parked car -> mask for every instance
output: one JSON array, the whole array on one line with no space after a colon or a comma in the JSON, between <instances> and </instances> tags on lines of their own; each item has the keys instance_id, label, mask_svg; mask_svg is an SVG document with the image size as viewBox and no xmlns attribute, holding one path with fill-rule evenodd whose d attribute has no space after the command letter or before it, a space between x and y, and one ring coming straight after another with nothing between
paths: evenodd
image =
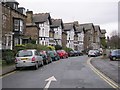
<instances>
[{"instance_id":1,"label":"parked car","mask_svg":"<svg viewBox=\"0 0 120 90\"><path fill-rule=\"evenodd\" d=\"M120 49L116 50L113 50L111 51L109 56L110 60L120 60Z\"/></svg>"},{"instance_id":2,"label":"parked car","mask_svg":"<svg viewBox=\"0 0 120 90\"><path fill-rule=\"evenodd\" d=\"M59 59L60 61L60 57L56 51L57 50L53 50L54 53L58 61Z\"/></svg>"},{"instance_id":3,"label":"parked car","mask_svg":"<svg viewBox=\"0 0 120 90\"><path fill-rule=\"evenodd\" d=\"M64 50L57 50L57 52L60 58L68 58L68 53Z\"/></svg>"},{"instance_id":4,"label":"parked car","mask_svg":"<svg viewBox=\"0 0 120 90\"><path fill-rule=\"evenodd\" d=\"M96 56L100 56L101 54L99 50L97 49L95 49L96 53Z\"/></svg>"},{"instance_id":5,"label":"parked car","mask_svg":"<svg viewBox=\"0 0 120 90\"><path fill-rule=\"evenodd\" d=\"M53 61L56 61L60 59L60 58L56 51L52 50L46 52L49 54Z\"/></svg>"},{"instance_id":6,"label":"parked car","mask_svg":"<svg viewBox=\"0 0 120 90\"><path fill-rule=\"evenodd\" d=\"M72 57L70 56L75 56L75 55L74 51L70 51L68 52L68 56Z\"/></svg>"},{"instance_id":7,"label":"parked car","mask_svg":"<svg viewBox=\"0 0 120 90\"><path fill-rule=\"evenodd\" d=\"M40 54L43 58L43 63L46 64L53 62L52 61L52 59L49 54L45 51L40 51Z\"/></svg>"},{"instance_id":8,"label":"parked car","mask_svg":"<svg viewBox=\"0 0 120 90\"><path fill-rule=\"evenodd\" d=\"M42 56L40 56L39 52L37 50L33 49L30 49L26 50L22 50L18 52L15 58L16 69L23 67L28 67L32 66L35 68L33 69L38 69L38 68L41 64L43 67L43 60Z\"/></svg>"},{"instance_id":9,"label":"parked car","mask_svg":"<svg viewBox=\"0 0 120 90\"><path fill-rule=\"evenodd\" d=\"M97 52L94 50L89 50L88 53L88 57L95 56L96 57L97 56Z\"/></svg>"},{"instance_id":10,"label":"parked car","mask_svg":"<svg viewBox=\"0 0 120 90\"><path fill-rule=\"evenodd\" d=\"M81 51L77 51L79 56L83 55L83 52Z\"/></svg>"}]
</instances>

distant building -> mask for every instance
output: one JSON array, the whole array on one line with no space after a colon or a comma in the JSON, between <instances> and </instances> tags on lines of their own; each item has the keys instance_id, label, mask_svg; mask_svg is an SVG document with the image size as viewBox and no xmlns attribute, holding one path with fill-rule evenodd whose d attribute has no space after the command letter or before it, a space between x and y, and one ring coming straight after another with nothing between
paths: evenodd
<instances>
[{"instance_id":1,"label":"distant building","mask_svg":"<svg viewBox=\"0 0 120 90\"><path fill-rule=\"evenodd\" d=\"M94 45L93 41L94 43L94 27L93 23L84 23L86 24L81 24L79 25L84 27L84 50L87 51L91 49L93 49Z\"/></svg>"},{"instance_id":2,"label":"distant building","mask_svg":"<svg viewBox=\"0 0 120 90\"><path fill-rule=\"evenodd\" d=\"M1 3L2 11L2 48L5 49L13 49L15 45L16 46L18 44L22 44L23 39L26 26L25 23L26 19L26 15L24 14L25 10L25 8L18 8L19 3L17 1L13 0L6 0L6 1Z\"/></svg>"},{"instance_id":3,"label":"distant building","mask_svg":"<svg viewBox=\"0 0 120 90\"><path fill-rule=\"evenodd\" d=\"M76 31L74 24L75 23L64 23L64 30L67 34L67 43L66 45L68 48L72 48L74 51L74 41L75 29Z\"/></svg>"},{"instance_id":4,"label":"distant building","mask_svg":"<svg viewBox=\"0 0 120 90\"><path fill-rule=\"evenodd\" d=\"M54 39L57 45L58 44L62 46L62 32L64 27L63 24L62 19L52 19L52 23L51 28L53 29L54 33Z\"/></svg>"},{"instance_id":5,"label":"distant building","mask_svg":"<svg viewBox=\"0 0 120 90\"><path fill-rule=\"evenodd\" d=\"M105 29L101 29L100 40L101 44L101 48L104 48L103 44L102 46L102 41L104 41L105 40L106 42L106 36L105 38L106 30Z\"/></svg>"},{"instance_id":6,"label":"distant building","mask_svg":"<svg viewBox=\"0 0 120 90\"><path fill-rule=\"evenodd\" d=\"M66 33L63 29L62 34L62 47L65 48L67 44L67 31Z\"/></svg>"},{"instance_id":7,"label":"distant building","mask_svg":"<svg viewBox=\"0 0 120 90\"><path fill-rule=\"evenodd\" d=\"M44 45L49 45L49 37L50 25L52 24L51 19L51 17L49 13L37 13L39 14L34 14L33 17L33 21L38 27L39 25L40 30L39 31L39 44Z\"/></svg>"},{"instance_id":8,"label":"distant building","mask_svg":"<svg viewBox=\"0 0 120 90\"><path fill-rule=\"evenodd\" d=\"M27 11L26 14L27 18L26 19L26 25L25 36L23 41L24 45L26 43L31 43L31 42L38 44L39 42L39 30L40 28L34 23L33 22L33 12L31 11ZM33 41L34 41L35 42L33 42Z\"/></svg>"},{"instance_id":9,"label":"distant building","mask_svg":"<svg viewBox=\"0 0 120 90\"><path fill-rule=\"evenodd\" d=\"M101 31L100 26L96 25L93 27L95 28L94 37L94 49L100 49L100 37Z\"/></svg>"},{"instance_id":10,"label":"distant building","mask_svg":"<svg viewBox=\"0 0 120 90\"><path fill-rule=\"evenodd\" d=\"M84 27L82 26L80 26L80 23L76 28L76 32L78 36L77 43L78 41L78 49L76 50L83 51L84 49Z\"/></svg>"}]
</instances>

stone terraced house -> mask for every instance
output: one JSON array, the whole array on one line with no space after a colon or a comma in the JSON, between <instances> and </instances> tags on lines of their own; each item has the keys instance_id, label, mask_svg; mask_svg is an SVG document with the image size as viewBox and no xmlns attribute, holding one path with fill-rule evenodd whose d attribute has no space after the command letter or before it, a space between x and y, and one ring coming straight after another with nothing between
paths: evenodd
<instances>
[{"instance_id":1,"label":"stone terraced house","mask_svg":"<svg viewBox=\"0 0 120 90\"><path fill-rule=\"evenodd\" d=\"M62 19L51 19L50 13L41 13L33 14L33 11L26 10L28 11L26 12L24 7L18 7L19 3L15 0L3 0L0 4L0 16L3 18L0 18L0 20L2 24L0 24L0 28L2 28L0 32L1 37L0 38L0 49L11 49L11 51L14 47L15 46L19 44L24 44L31 43L33 40L35 44L48 45L46 46L51 45L53 46L58 44L64 47L72 48L74 50L87 51L91 49L98 49L102 47L101 42L105 37L106 30L104 29L100 29L100 27L99 25L95 25L94 27L93 23L89 23L79 24L79 22L77 21L72 22L68 23L63 23Z\"/></svg>"},{"instance_id":2,"label":"stone terraced house","mask_svg":"<svg viewBox=\"0 0 120 90\"><path fill-rule=\"evenodd\" d=\"M26 21L25 8L21 7L20 8L18 7L19 3L17 1L13 0L6 0L6 1L1 3L0 5L1 5L0 7L2 7L2 49L14 49L12 48L18 44L22 44L23 38L24 38L24 34L26 27Z\"/></svg>"}]
</instances>

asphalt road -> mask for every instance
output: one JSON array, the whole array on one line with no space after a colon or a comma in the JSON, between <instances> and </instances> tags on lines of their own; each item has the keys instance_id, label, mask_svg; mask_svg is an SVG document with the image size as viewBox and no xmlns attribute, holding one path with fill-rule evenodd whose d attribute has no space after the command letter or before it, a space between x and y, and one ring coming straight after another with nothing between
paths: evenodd
<instances>
[{"instance_id":1,"label":"asphalt road","mask_svg":"<svg viewBox=\"0 0 120 90\"><path fill-rule=\"evenodd\" d=\"M92 60L93 67L94 66L99 69L99 70L105 74L110 78L116 82L120 84L120 61L110 61L110 59L102 59L99 57L95 58Z\"/></svg>"},{"instance_id":2,"label":"asphalt road","mask_svg":"<svg viewBox=\"0 0 120 90\"><path fill-rule=\"evenodd\" d=\"M44 88L48 82L49 81L44 81L47 79L52 76L54 76L55 77L57 81L53 81L49 84L49 88L112 88L112 87L91 70L88 64L87 65L87 60L90 59L86 56L81 56L77 57L71 57L67 59L62 59L58 61L56 61L42 67L41 67L37 70L26 69L18 71L12 74L7 76L2 79L2 87L5 88Z\"/></svg>"}]
</instances>

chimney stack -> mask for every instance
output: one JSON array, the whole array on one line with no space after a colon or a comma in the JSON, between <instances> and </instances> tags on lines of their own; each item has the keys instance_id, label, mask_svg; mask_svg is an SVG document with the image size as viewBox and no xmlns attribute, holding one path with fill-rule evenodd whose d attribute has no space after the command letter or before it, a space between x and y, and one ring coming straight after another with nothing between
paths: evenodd
<instances>
[{"instance_id":1,"label":"chimney stack","mask_svg":"<svg viewBox=\"0 0 120 90\"><path fill-rule=\"evenodd\" d=\"M26 23L33 23L33 11L31 11L27 10L26 14L27 16Z\"/></svg>"}]
</instances>

